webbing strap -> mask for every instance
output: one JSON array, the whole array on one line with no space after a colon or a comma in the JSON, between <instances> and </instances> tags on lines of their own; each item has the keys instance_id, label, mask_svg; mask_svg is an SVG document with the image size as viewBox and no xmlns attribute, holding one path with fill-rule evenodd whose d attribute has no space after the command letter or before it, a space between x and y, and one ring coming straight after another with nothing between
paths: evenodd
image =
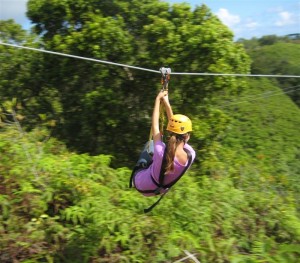
<instances>
[{"instance_id":1,"label":"webbing strap","mask_svg":"<svg viewBox=\"0 0 300 263\"><path fill-rule=\"evenodd\" d=\"M148 208L144 209L144 213L147 213L151 211L154 207L158 205L161 200L164 196L175 183L183 176L186 171L190 166L192 161L192 156L189 150L188 150L184 148L184 151L187 153L188 157L188 163L180 175L174 180L168 184L163 184L164 179L165 175L165 170L166 170L164 162L165 162L166 156L166 147L165 150L159 179L159 184L155 184L159 187L154 190L150 190L151 192L149 193L159 193L161 189L166 189L167 191L161 195L161 197L152 205ZM153 181L155 182L156 181L152 178Z\"/></svg>"},{"instance_id":2,"label":"webbing strap","mask_svg":"<svg viewBox=\"0 0 300 263\"><path fill-rule=\"evenodd\" d=\"M172 181L168 184L164 184L164 181L166 169L166 148L165 151L163 159L162 166L160 173L159 180L159 186L163 186L165 188L169 188L175 184L183 175L189 167L191 163L192 159L192 155L191 155L190 151L184 148L183 148L186 153L187 153L188 159L188 163L187 165L182 172L176 179Z\"/></svg>"},{"instance_id":3,"label":"webbing strap","mask_svg":"<svg viewBox=\"0 0 300 263\"><path fill-rule=\"evenodd\" d=\"M167 192L163 193L157 201L149 207L145 209L144 208L144 213L148 213L149 212L156 206L157 206Z\"/></svg>"},{"instance_id":4,"label":"webbing strap","mask_svg":"<svg viewBox=\"0 0 300 263\"><path fill-rule=\"evenodd\" d=\"M188 158L188 163L185 167L181 174L173 181L168 184L164 185L165 188L169 188L175 184L184 174L189 167L190 167L192 160L192 156L189 150L184 148L184 150L187 154Z\"/></svg>"},{"instance_id":5,"label":"webbing strap","mask_svg":"<svg viewBox=\"0 0 300 263\"><path fill-rule=\"evenodd\" d=\"M137 171L142 170L142 168L135 166L131 174L129 184L129 188L132 188L132 185L135 175L139 172Z\"/></svg>"}]
</instances>

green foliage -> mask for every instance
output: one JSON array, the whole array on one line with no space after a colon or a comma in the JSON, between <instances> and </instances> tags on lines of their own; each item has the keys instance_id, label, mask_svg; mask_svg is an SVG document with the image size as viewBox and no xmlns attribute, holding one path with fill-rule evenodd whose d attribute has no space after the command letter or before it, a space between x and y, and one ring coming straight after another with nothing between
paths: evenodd
<instances>
[{"instance_id":1,"label":"green foliage","mask_svg":"<svg viewBox=\"0 0 300 263\"><path fill-rule=\"evenodd\" d=\"M29 133L22 132L20 124L15 118L16 122L4 122L0 132L0 162L1 182L0 193L1 207L0 226L1 238L0 247L1 263L14 261L26 262L166 262L182 258L184 249L193 252L201 262L296 262L299 255L300 230L299 215L295 194L300 190L293 188L294 182L285 176L277 177L270 175L270 164L257 162L252 164L250 154L241 154L233 147L213 145L204 153L203 170L193 169L179 181L152 214L144 215L141 210L154 202L153 198L145 198L135 191L127 188L130 171L126 168L110 169L111 156L101 155L92 156L69 152L63 144L53 138L49 139L47 131L37 128ZM218 110L211 117L225 118ZM211 177L201 174L210 171Z\"/></svg>"},{"instance_id":2,"label":"green foliage","mask_svg":"<svg viewBox=\"0 0 300 263\"><path fill-rule=\"evenodd\" d=\"M10 48L6 46L0 45L0 90L1 104L5 101L9 101L13 98L17 98L18 110L18 114L29 116L24 122L28 128L33 127L38 123L42 122L49 127L54 127L56 123L60 120L58 116L61 112L62 108L58 93L50 83L46 81L47 69L43 65L46 59L43 54L35 52L29 52L16 48ZM0 21L0 41L7 43L28 46L35 48L39 48L40 44L37 36L22 30L21 26L16 24L11 20Z\"/></svg>"},{"instance_id":3,"label":"green foliage","mask_svg":"<svg viewBox=\"0 0 300 263\"><path fill-rule=\"evenodd\" d=\"M241 45L233 43L233 33L220 22L204 4L192 10L188 4L175 4L171 6L167 3L159 1L103 1L61 1L29 0L27 13L33 24L33 29L39 42L34 44L50 50L156 69L169 64L174 71L183 71L239 73L247 73L250 65L249 59ZM55 136L66 142L69 148L83 153L115 155L112 161L114 167L130 166L134 164L132 157L137 155L149 132L152 101L159 87L159 75L155 81L152 73L82 61L45 54L30 53L31 61L28 57L29 51L23 52L22 56L13 59L18 66L18 60L23 61L24 68L19 77L12 76L14 69L3 72L3 82L0 86L0 93L7 101L14 95L22 106L21 115L31 116L23 121L24 127L31 129L41 120L52 129ZM221 96L229 97L246 88L246 83L239 83L234 77L213 77L195 78L187 77L174 77L175 84L172 88L174 110L196 118L204 116L212 101L216 100Z\"/></svg>"},{"instance_id":4,"label":"green foliage","mask_svg":"<svg viewBox=\"0 0 300 263\"><path fill-rule=\"evenodd\" d=\"M300 45L299 41L291 40L286 37L278 37L274 35L269 36L265 36L259 39L243 40L237 41L243 44L246 48L247 52L250 56L253 61L252 64L252 74L263 74L286 75L294 75L298 76L300 73L299 59L298 59L300 51ZM299 82L297 78L276 78L277 83L281 88L285 92L290 96L293 101L299 106L300 104L300 99Z\"/></svg>"},{"instance_id":5,"label":"green foliage","mask_svg":"<svg viewBox=\"0 0 300 263\"><path fill-rule=\"evenodd\" d=\"M1 36L1 40L12 44L13 44L19 43L25 40L23 39L26 38L26 31L22 29L22 27L14 22L13 20L0 20L0 26Z\"/></svg>"},{"instance_id":6,"label":"green foliage","mask_svg":"<svg viewBox=\"0 0 300 263\"><path fill-rule=\"evenodd\" d=\"M300 174L299 166L297 160L299 157L299 145L300 143L297 128L300 122L298 114L298 109L286 96L279 88L274 87L270 81L264 80L250 80L250 89L242 94L239 98L236 98L236 102L229 102L224 106L226 110L230 115L232 120L224 138L225 143L232 149L236 148L241 155L246 154L250 154L252 158L258 159L263 162L266 162L266 168L271 163L276 163L276 167L271 170L277 174L286 173L292 175L296 175ZM288 142L289 147L285 147Z\"/></svg>"},{"instance_id":7,"label":"green foliage","mask_svg":"<svg viewBox=\"0 0 300 263\"><path fill-rule=\"evenodd\" d=\"M0 46L0 236L0 261L5 263L14 262L152 262L172 262L184 257L184 249L194 253L201 262L213 263L224 262L298 262L300 237L299 138L297 131L300 124L299 110L276 86L279 82L220 76L216 77L174 76L171 81L170 96L174 111L189 115L193 120L193 135L190 143L196 148L198 158L192 168L176 185L151 214L142 214L143 209L151 205L156 199L143 197L137 192L127 188L131 164L148 135L154 96L159 85L153 74L51 55L23 51ZM250 60L241 43L232 43L233 35L205 5L192 9L188 4L175 4L171 6L165 2L144 0L121 1L67 0L63 1L29 0L28 15L33 22L36 35L26 33L12 21L0 21L1 40L73 54L157 69L168 63L174 71L195 72L247 73L250 69ZM298 74L297 43L271 37L264 38L247 43L246 47L253 60L252 69L260 73ZM296 84L285 82L285 89Z\"/></svg>"}]
</instances>

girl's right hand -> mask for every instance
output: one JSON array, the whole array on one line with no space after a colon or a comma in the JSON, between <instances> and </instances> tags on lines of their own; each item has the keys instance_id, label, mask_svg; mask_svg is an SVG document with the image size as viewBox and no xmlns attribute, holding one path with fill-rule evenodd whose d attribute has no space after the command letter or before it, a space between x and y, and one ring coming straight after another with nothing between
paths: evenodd
<instances>
[{"instance_id":1,"label":"girl's right hand","mask_svg":"<svg viewBox=\"0 0 300 263\"><path fill-rule=\"evenodd\" d=\"M169 104L169 99L168 94L161 99L163 100L165 104Z\"/></svg>"}]
</instances>

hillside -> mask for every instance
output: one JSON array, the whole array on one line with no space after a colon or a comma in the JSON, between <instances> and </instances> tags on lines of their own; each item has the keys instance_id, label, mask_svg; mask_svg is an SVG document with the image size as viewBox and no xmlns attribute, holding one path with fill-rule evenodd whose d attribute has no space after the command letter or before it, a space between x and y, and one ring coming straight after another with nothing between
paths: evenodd
<instances>
[{"instance_id":1,"label":"hillside","mask_svg":"<svg viewBox=\"0 0 300 263\"><path fill-rule=\"evenodd\" d=\"M252 132L254 138L267 132L262 128L253 133L252 125L239 126L243 120L250 123L254 120L256 125L262 125L260 114L245 114L243 119L236 117L230 134L239 140L234 143L226 136L224 147L220 144L215 153L210 149L211 157L206 159L203 164L206 168L211 167L212 176L205 176L202 172L206 169L192 169L148 216L141 211L152 204L156 198L145 198L135 191L127 188L130 172L127 168L113 169L109 167L111 157L103 155L91 156L69 152L63 144L53 139L49 139L47 130L37 129L29 133L21 133L17 122L12 126L2 125L0 132L0 161L1 181L0 196L1 204L0 231L1 235L0 258L1 262L69 262L172 262L185 256L184 250L194 253L201 262L279 262L296 262L299 257L300 230L297 197L299 190L284 170L280 175L272 172L281 167L274 163L256 161L262 157L252 158L256 153L249 154L239 151L246 144L245 135ZM289 127L282 126L276 137L284 147L293 147L294 141L283 141L285 132L291 132ZM261 150L256 154L281 153L280 146L269 149ZM270 111L275 102L270 97ZM293 106L288 106L291 112L297 112ZM292 153L285 158L293 157ZM237 133L242 130L243 135Z\"/></svg>"},{"instance_id":2,"label":"hillside","mask_svg":"<svg viewBox=\"0 0 300 263\"><path fill-rule=\"evenodd\" d=\"M300 44L298 40L291 40L287 38L272 36L264 36L263 38L240 41L245 47L252 60L251 69L253 74L295 75L300 76L300 66L299 62L300 52ZM278 78L276 80L278 84L292 99L300 107L300 82L299 78Z\"/></svg>"},{"instance_id":3,"label":"hillside","mask_svg":"<svg viewBox=\"0 0 300 263\"><path fill-rule=\"evenodd\" d=\"M191 168L150 214L144 214L142 210L153 204L158 198L147 198L128 186L131 169L143 144L148 139L154 98L161 87L160 76L153 72L31 51L0 45L0 263L120 263L167 263L182 259L187 251L194 254L201 263L298 263L300 256L300 166L299 107L287 96L298 84L295 79L282 80L228 76L171 75L169 94L174 113L188 114L193 122L193 131L190 142L197 154L197 159ZM296 59L298 44L277 42L269 38L256 41L252 47L233 42L233 33L204 5L192 9L188 4L169 4L159 0L115 1L62 1L28 0L28 15L34 25L30 34L12 21L0 21L0 41L90 58L94 58L152 69L168 65L176 72L238 73L246 74L256 67L256 73L277 74L299 74Z\"/></svg>"},{"instance_id":4,"label":"hillside","mask_svg":"<svg viewBox=\"0 0 300 263\"><path fill-rule=\"evenodd\" d=\"M224 136L224 143L231 148L239 147L244 152L254 158L264 155L260 157L278 166L281 162L283 166L277 171L278 173L283 167L289 168L297 166L296 158L299 157L299 149L300 141L299 132L300 118L299 109L284 92L270 81L266 79L251 79L249 82L250 87L238 97L224 104L224 110L229 114L232 119L227 132ZM282 163L282 158L291 163ZM296 175L300 175L299 167Z\"/></svg>"},{"instance_id":5,"label":"hillside","mask_svg":"<svg viewBox=\"0 0 300 263\"><path fill-rule=\"evenodd\" d=\"M228 102L225 106L225 110L232 117L231 122L225 135L222 144L227 149L235 151L234 163L231 164L236 166L236 163L247 161L248 165L253 167L251 169L256 175L253 179L260 181L260 173L265 173L269 181L278 182L278 186L273 185L272 187L277 188L279 195L284 194L290 190L294 191L295 199L299 210L300 186L299 188L300 178L300 141L299 132L300 118L299 109L290 99L290 98L268 80L257 80L253 79L249 81L250 89L232 102ZM242 164L242 175L246 172Z\"/></svg>"}]
</instances>

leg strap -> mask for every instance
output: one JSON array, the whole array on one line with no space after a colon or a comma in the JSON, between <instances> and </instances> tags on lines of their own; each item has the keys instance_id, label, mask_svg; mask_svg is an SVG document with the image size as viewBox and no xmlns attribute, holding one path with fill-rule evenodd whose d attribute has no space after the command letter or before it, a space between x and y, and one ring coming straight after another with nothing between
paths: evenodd
<instances>
[{"instance_id":1,"label":"leg strap","mask_svg":"<svg viewBox=\"0 0 300 263\"><path fill-rule=\"evenodd\" d=\"M131 174L129 184L129 188L132 188L132 184L135 176L138 172L139 171L143 169L144 169L144 168L137 166L135 166Z\"/></svg>"},{"instance_id":2,"label":"leg strap","mask_svg":"<svg viewBox=\"0 0 300 263\"><path fill-rule=\"evenodd\" d=\"M157 206L167 192L163 193L157 201L149 207L145 209L144 208L144 213L148 213L149 212L156 206Z\"/></svg>"}]
</instances>

